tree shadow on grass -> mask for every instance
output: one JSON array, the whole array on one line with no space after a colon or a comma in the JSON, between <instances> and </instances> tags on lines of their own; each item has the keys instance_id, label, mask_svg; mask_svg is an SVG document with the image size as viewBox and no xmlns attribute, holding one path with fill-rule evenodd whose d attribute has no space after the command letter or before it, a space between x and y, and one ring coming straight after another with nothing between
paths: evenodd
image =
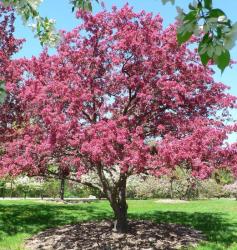
<instances>
[{"instance_id":1,"label":"tree shadow on grass","mask_svg":"<svg viewBox=\"0 0 237 250\"><path fill-rule=\"evenodd\" d=\"M236 233L237 223L231 223L225 219L225 214L219 213L204 213L196 212L192 213L172 211L154 211L150 212L137 214L133 213L129 215L131 219L136 219L151 220L157 223L171 223L185 225L201 231L204 235L207 241L210 243L225 245L227 247L237 242L237 235Z\"/></svg>"},{"instance_id":2,"label":"tree shadow on grass","mask_svg":"<svg viewBox=\"0 0 237 250\"><path fill-rule=\"evenodd\" d=\"M76 223L80 221L91 220L102 220L107 218L111 218L112 214L108 208L98 208L97 206L93 206L93 204L72 205L42 204L19 204L0 204L0 241L1 239L1 235L9 236L13 236L18 233L34 234L47 228L52 228L63 225L72 223L72 224Z\"/></svg>"},{"instance_id":3,"label":"tree shadow on grass","mask_svg":"<svg viewBox=\"0 0 237 250\"><path fill-rule=\"evenodd\" d=\"M109 206L98 203L98 206L94 203L89 204L71 205L45 204L37 203L21 204L17 203L5 204L0 204L0 241L2 236L13 236L19 233L35 234L48 228L52 228L71 223L74 224L81 221L91 221L107 219L111 219L113 216L112 212ZM130 219L151 220L157 223L171 223L185 225L194 228L203 232L206 238L209 243L224 245L226 248L237 241L236 231L237 225L235 222L228 221L225 217L227 215L220 213L202 213L198 212L192 213L172 211L152 211L144 213L140 213L138 210L128 214Z\"/></svg>"}]
</instances>

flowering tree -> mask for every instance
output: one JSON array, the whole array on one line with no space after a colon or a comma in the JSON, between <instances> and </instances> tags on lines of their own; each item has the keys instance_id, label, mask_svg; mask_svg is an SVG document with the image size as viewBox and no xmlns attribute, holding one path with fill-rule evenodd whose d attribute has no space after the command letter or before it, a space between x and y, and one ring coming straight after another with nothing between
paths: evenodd
<instances>
[{"instance_id":1,"label":"flowering tree","mask_svg":"<svg viewBox=\"0 0 237 250\"><path fill-rule=\"evenodd\" d=\"M4 8L0 2L0 59L1 57L0 64L0 95L3 91L2 83L4 82L6 74L6 70L10 62L10 57L18 50L18 46L20 42L20 40L16 40L13 35L14 29L13 22L14 24L14 15L11 9L9 8ZM1 98L0 102L2 102Z\"/></svg>"},{"instance_id":2,"label":"flowering tree","mask_svg":"<svg viewBox=\"0 0 237 250\"><path fill-rule=\"evenodd\" d=\"M160 176L170 173L178 164L192 171L193 176L207 178L223 161L225 154L219 154L224 150L223 143L230 128L225 125L223 116L228 116L228 108L235 106L235 98L225 93L227 86L214 82L211 69L203 67L198 58L196 51L191 51L186 44L179 46L176 39L176 29L174 25L162 30L162 17L143 12L137 14L127 5L120 10L113 9L112 13L102 12L95 15L78 11L77 16L85 21L70 33L62 32L63 40L57 49L57 54L52 56L45 51L37 58L16 60L14 71L18 82L10 81L6 84L8 92L17 93L24 111L24 121L14 140L5 144L6 152L1 161L3 166L0 172L16 175L24 172L30 175L38 175L63 173L70 178L76 173L78 180L84 174L91 171L97 175L98 182L82 182L87 185L100 189L108 199L116 217L115 227L121 232L127 232L126 181L133 174L146 173Z\"/></svg>"}]
</instances>

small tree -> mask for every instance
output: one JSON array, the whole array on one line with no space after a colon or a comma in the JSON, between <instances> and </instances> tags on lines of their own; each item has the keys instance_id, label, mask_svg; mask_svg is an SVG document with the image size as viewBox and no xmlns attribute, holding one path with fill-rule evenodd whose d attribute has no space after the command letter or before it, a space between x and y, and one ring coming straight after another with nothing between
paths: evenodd
<instances>
[{"instance_id":1,"label":"small tree","mask_svg":"<svg viewBox=\"0 0 237 250\"><path fill-rule=\"evenodd\" d=\"M26 177L22 177L15 180L15 188L21 193L23 193L25 200L27 196L28 191L29 193L30 187L30 182L29 178L25 176Z\"/></svg>"},{"instance_id":2,"label":"small tree","mask_svg":"<svg viewBox=\"0 0 237 250\"><path fill-rule=\"evenodd\" d=\"M0 187L1 197L4 198L5 196L6 185L6 181L4 180L0 180Z\"/></svg>"},{"instance_id":3,"label":"small tree","mask_svg":"<svg viewBox=\"0 0 237 250\"><path fill-rule=\"evenodd\" d=\"M42 187L42 192L43 196L49 197L53 197L54 199L59 196L59 184L58 180L52 179L46 179L43 184Z\"/></svg>"},{"instance_id":4,"label":"small tree","mask_svg":"<svg viewBox=\"0 0 237 250\"><path fill-rule=\"evenodd\" d=\"M8 178L5 186L7 191L8 195L10 194L10 197L13 198L15 191L15 186L16 188L15 183L13 178Z\"/></svg>"},{"instance_id":5,"label":"small tree","mask_svg":"<svg viewBox=\"0 0 237 250\"><path fill-rule=\"evenodd\" d=\"M14 180L14 183L15 191L20 193L20 196L22 196L21 194L23 193L25 200L27 196L27 195L34 192L39 191L42 189L43 185L42 179L30 178L27 176L20 176Z\"/></svg>"},{"instance_id":6,"label":"small tree","mask_svg":"<svg viewBox=\"0 0 237 250\"><path fill-rule=\"evenodd\" d=\"M222 145L230 128L224 124L224 119L217 119L222 110L228 117L228 109L234 105L235 98L225 93L226 86L213 80L211 69L202 66L195 51L189 50L187 44L179 46L176 39L176 27L172 25L166 29L162 30L162 19L159 15L154 17L149 13L142 12L135 14L127 4L119 11L115 7L111 13L104 12L93 15L78 11L77 16L83 19L84 23L69 33L62 32L63 38L56 55L51 56L45 51L37 58L16 60L14 72L18 77L17 83L7 82L7 88L20 96L24 115L24 123L15 140L5 144L6 152L2 158L3 172L15 174L23 171L33 175L43 175L49 173L49 166L52 161L59 170L67 169L71 175L67 178L74 177L76 172L78 180L84 174L92 170L98 181L80 180L85 185L99 189L109 201L116 218L115 226L120 233L128 230L127 220L126 186L128 177L135 174L144 173L161 176L171 172L179 165L185 166L196 178L207 178L226 156L220 153L226 148ZM155 141L154 145L150 145L148 141Z\"/></svg>"}]
</instances>

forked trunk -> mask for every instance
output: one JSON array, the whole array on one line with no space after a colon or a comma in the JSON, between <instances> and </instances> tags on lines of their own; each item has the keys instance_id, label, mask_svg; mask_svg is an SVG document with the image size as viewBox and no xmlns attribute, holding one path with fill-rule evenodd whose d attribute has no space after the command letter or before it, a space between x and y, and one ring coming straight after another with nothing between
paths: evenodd
<instances>
[{"instance_id":1,"label":"forked trunk","mask_svg":"<svg viewBox=\"0 0 237 250\"><path fill-rule=\"evenodd\" d=\"M116 193L115 197L113 197L111 202L110 202L114 212L115 217L114 230L115 230L120 233L127 233L128 231L128 227L127 212L128 206L126 200L126 176L122 176L119 181L118 186L118 190Z\"/></svg>"},{"instance_id":2,"label":"forked trunk","mask_svg":"<svg viewBox=\"0 0 237 250\"><path fill-rule=\"evenodd\" d=\"M109 201L114 213L115 218L114 229L116 231L120 233L126 233L128 232L128 228L127 211L128 207L126 201L126 187L127 177L126 173L120 173L120 176L118 181L113 183L113 187L106 178L106 177L103 171L103 168L100 164L97 169L99 178L101 182L103 191L104 194Z\"/></svg>"}]
</instances>

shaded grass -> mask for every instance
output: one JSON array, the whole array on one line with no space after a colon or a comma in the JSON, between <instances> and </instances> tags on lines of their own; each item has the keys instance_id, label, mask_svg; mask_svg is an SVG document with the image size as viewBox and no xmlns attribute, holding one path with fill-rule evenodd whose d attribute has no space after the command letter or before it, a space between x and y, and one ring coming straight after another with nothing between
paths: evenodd
<instances>
[{"instance_id":1,"label":"shaded grass","mask_svg":"<svg viewBox=\"0 0 237 250\"><path fill-rule=\"evenodd\" d=\"M194 201L186 203L174 204L169 204L157 203L152 200L142 201L129 201L129 217L133 219L141 219L152 220L158 223L173 223L186 225L202 231L206 237L207 241L200 244L197 249L200 250L212 250L210 249L220 250L224 249L237 250L237 201L223 200ZM47 228L55 227L66 224L75 223L88 220L100 220L113 217L109 204L105 201L95 202L87 204L83 204L69 205L31 201L0 201L0 250L23 250L22 246L24 239L34 234Z\"/></svg>"},{"instance_id":2,"label":"shaded grass","mask_svg":"<svg viewBox=\"0 0 237 250\"><path fill-rule=\"evenodd\" d=\"M89 220L100 220L111 217L112 214L109 208L106 204L99 205L99 203L74 205L64 205L51 202L23 201L0 201L0 250L19 250L23 248L22 245L24 239L34 234L47 228L57 227L57 226Z\"/></svg>"}]
</instances>

